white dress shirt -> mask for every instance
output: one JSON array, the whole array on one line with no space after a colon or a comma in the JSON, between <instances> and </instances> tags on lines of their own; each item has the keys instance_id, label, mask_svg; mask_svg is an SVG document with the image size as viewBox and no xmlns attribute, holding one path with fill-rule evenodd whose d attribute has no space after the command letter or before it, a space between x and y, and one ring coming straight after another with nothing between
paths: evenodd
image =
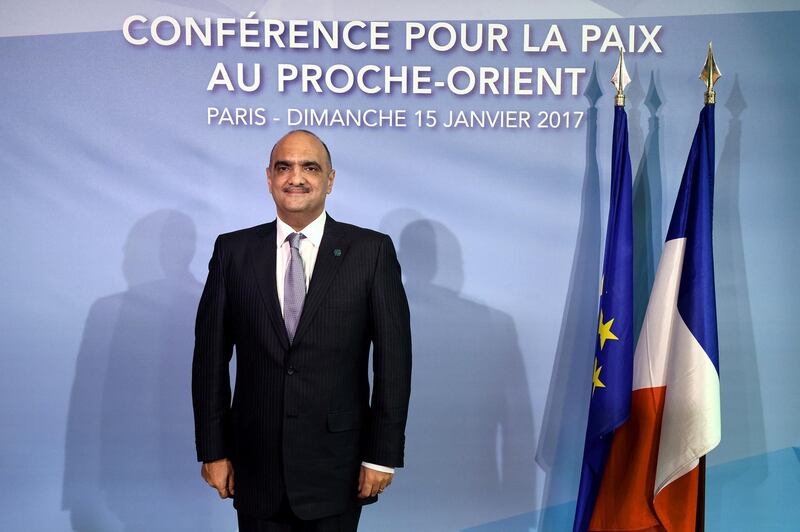
<instances>
[{"instance_id":1,"label":"white dress shirt","mask_svg":"<svg viewBox=\"0 0 800 532\"><path fill-rule=\"evenodd\" d=\"M299 250L303 262L306 290L307 293L322 238L327 217L324 211L317 218L304 228L297 232L302 233L305 238L300 239ZM291 255L290 246L287 237L296 230L277 217L276 244L277 248L276 257L276 286L282 315L284 311L284 279ZM394 473L394 468L363 462L363 466L386 473Z\"/></svg>"}]
</instances>

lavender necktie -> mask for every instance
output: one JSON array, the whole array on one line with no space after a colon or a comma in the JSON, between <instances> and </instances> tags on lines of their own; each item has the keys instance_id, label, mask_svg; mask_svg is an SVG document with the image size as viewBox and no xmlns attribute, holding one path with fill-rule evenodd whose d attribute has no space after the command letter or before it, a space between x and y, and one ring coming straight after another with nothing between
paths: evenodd
<instances>
[{"instance_id":1,"label":"lavender necktie","mask_svg":"<svg viewBox=\"0 0 800 532\"><path fill-rule=\"evenodd\" d=\"M290 258L284 279L284 319L286 328L290 343L293 341L302 311L306 292L305 272L299 249L300 240L306 237L303 234L295 232L287 236L286 240L290 243Z\"/></svg>"}]
</instances>

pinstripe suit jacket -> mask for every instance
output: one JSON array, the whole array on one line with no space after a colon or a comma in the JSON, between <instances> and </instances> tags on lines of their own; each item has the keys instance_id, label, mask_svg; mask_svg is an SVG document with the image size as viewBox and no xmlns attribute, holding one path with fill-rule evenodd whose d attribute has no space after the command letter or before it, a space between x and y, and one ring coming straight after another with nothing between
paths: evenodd
<instances>
[{"instance_id":1,"label":"pinstripe suit jacket","mask_svg":"<svg viewBox=\"0 0 800 532\"><path fill-rule=\"evenodd\" d=\"M408 305L394 248L388 235L337 222L328 216L294 343L290 346L278 302L275 280L276 226L274 222L218 236L209 265L209 273L197 313L192 388L198 461L210 461L226 457L233 461L235 476L234 506L243 513L267 517L277 511L283 496L287 496L294 512L305 520L341 513L355 504L375 501L356 499L360 461L398 467L403 465L404 435L410 389L411 347ZM228 366L235 345L237 370L232 402ZM368 374L370 344L373 348L373 385L371 399Z\"/></svg>"}]
</instances>

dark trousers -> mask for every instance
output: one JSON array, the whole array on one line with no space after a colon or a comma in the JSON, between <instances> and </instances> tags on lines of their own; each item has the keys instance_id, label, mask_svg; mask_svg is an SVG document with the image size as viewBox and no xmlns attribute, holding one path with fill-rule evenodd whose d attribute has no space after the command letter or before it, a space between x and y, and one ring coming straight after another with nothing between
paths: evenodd
<instances>
[{"instance_id":1,"label":"dark trousers","mask_svg":"<svg viewBox=\"0 0 800 532\"><path fill-rule=\"evenodd\" d=\"M271 517L266 519L237 512L239 532L357 532L361 511L361 505L356 505L345 513L314 520L303 520L294 514L285 497L277 513Z\"/></svg>"}]
</instances>

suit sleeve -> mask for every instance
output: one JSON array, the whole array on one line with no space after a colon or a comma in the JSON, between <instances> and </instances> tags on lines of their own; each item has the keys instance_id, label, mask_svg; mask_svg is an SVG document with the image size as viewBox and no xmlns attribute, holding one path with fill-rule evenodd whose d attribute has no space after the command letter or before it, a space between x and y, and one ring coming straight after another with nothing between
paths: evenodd
<instances>
[{"instance_id":1,"label":"suit sleeve","mask_svg":"<svg viewBox=\"0 0 800 532\"><path fill-rule=\"evenodd\" d=\"M405 429L410 393L411 365L411 339L409 309L401 278L401 271L391 239L387 235L381 242L377 258L370 298L373 333L373 385L368 433L364 461L390 467L402 467L404 460Z\"/></svg>"},{"instance_id":2,"label":"suit sleeve","mask_svg":"<svg viewBox=\"0 0 800 532\"><path fill-rule=\"evenodd\" d=\"M209 265L209 273L198 307L195 329L195 344L192 369L192 395L194 412L196 449L198 461L206 462L228 457L230 402L231 396L229 370L229 363L232 355L233 343L226 313L226 293L224 275L224 260L220 238L217 238Z\"/></svg>"}]
</instances>

